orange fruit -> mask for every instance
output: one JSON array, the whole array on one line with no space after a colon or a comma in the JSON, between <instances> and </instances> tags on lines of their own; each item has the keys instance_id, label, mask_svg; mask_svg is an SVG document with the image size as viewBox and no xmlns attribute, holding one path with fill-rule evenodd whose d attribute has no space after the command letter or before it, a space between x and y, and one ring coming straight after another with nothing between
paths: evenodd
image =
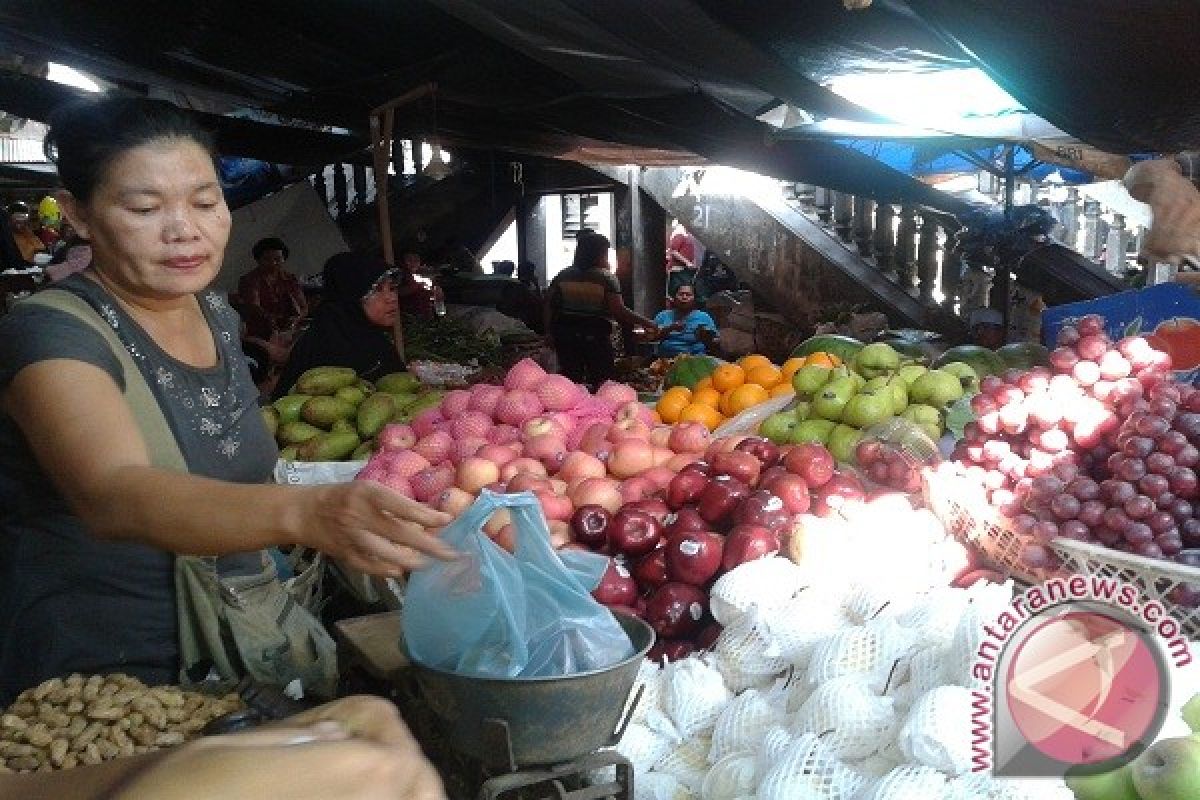
<instances>
[{"instance_id":1,"label":"orange fruit","mask_svg":"<svg viewBox=\"0 0 1200 800\"><path fill-rule=\"evenodd\" d=\"M764 356L759 354L750 354L742 357L736 361L737 365L747 372L755 368L763 366L773 366L772 362Z\"/></svg>"},{"instance_id":2,"label":"orange fruit","mask_svg":"<svg viewBox=\"0 0 1200 800\"><path fill-rule=\"evenodd\" d=\"M833 354L824 352L816 352L808 356L804 361L803 366L816 365L834 368L841 366L842 362L840 358Z\"/></svg>"},{"instance_id":3,"label":"orange fruit","mask_svg":"<svg viewBox=\"0 0 1200 800\"><path fill-rule=\"evenodd\" d=\"M787 383L790 383L793 376L805 363L804 357L794 357L785 361L781 368L782 380Z\"/></svg>"},{"instance_id":4,"label":"orange fruit","mask_svg":"<svg viewBox=\"0 0 1200 800\"><path fill-rule=\"evenodd\" d=\"M695 385L694 389L698 390L712 387L712 376L706 376L698 381Z\"/></svg>"},{"instance_id":5,"label":"orange fruit","mask_svg":"<svg viewBox=\"0 0 1200 800\"><path fill-rule=\"evenodd\" d=\"M736 415L747 409L766 401L770 396L768 390L756 384L748 383L733 390L730 394L728 403L731 415Z\"/></svg>"},{"instance_id":6,"label":"orange fruit","mask_svg":"<svg viewBox=\"0 0 1200 800\"><path fill-rule=\"evenodd\" d=\"M712 375L712 387L721 392L737 388L745 382L745 372L742 367L732 364L724 364L716 368Z\"/></svg>"},{"instance_id":7,"label":"orange fruit","mask_svg":"<svg viewBox=\"0 0 1200 800\"><path fill-rule=\"evenodd\" d=\"M679 417L684 407L690 403L690 398L677 395L672 396L664 395L656 405L656 411L665 423L672 424L679 421Z\"/></svg>"},{"instance_id":8,"label":"orange fruit","mask_svg":"<svg viewBox=\"0 0 1200 800\"><path fill-rule=\"evenodd\" d=\"M772 398L788 395L794 395L795 393L793 388L789 380L780 383L769 390L769 396Z\"/></svg>"},{"instance_id":9,"label":"orange fruit","mask_svg":"<svg viewBox=\"0 0 1200 800\"><path fill-rule=\"evenodd\" d=\"M691 403L706 405L715 409L719 407L721 395L716 389L710 388L700 389L693 393Z\"/></svg>"},{"instance_id":10,"label":"orange fruit","mask_svg":"<svg viewBox=\"0 0 1200 800\"><path fill-rule=\"evenodd\" d=\"M724 417L715 409L703 404L693 403L685 407L680 414L680 422L698 422L705 425L710 431L715 430L724 421Z\"/></svg>"},{"instance_id":11,"label":"orange fruit","mask_svg":"<svg viewBox=\"0 0 1200 800\"><path fill-rule=\"evenodd\" d=\"M748 370L746 374L746 382L752 384L756 384L764 388L769 389L779 384L782 380L782 374L781 370L773 365L768 364L764 366L757 366Z\"/></svg>"},{"instance_id":12,"label":"orange fruit","mask_svg":"<svg viewBox=\"0 0 1200 800\"><path fill-rule=\"evenodd\" d=\"M732 415L729 404L731 396L735 390L731 389L721 394L720 401L718 407L721 413L727 417Z\"/></svg>"}]
</instances>

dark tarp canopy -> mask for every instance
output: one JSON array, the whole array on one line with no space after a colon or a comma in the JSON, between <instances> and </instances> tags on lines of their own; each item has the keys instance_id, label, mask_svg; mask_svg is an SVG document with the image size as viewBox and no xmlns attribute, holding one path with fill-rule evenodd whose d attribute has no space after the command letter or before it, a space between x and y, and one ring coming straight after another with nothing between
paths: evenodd
<instances>
[{"instance_id":1,"label":"dark tarp canopy","mask_svg":"<svg viewBox=\"0 0 1200 800\"><path fill-rule=\"evenodd\" d=\"M837 73L982 67L1027 107L1081 140L1122 153L1200 145L1194 113L1200 100L1194 32L1200 29L1200 3L1111 0L1064 4L1018 0L877 0L866 10L849 12L838 2L679 0L417 0L397 4L350 0L298 4L287 0L158 4L151 13L133 0L59 0L52 15L23 3L0 8L0 44L9 51L77 66L129 89L175 92L215 115L243 107L280 115L280 125L221 117L214 120L226 152L288 163L329 163L363 147L370 109L430 81L438 83L436 125L429 97L398 110L398 136L437 136L449 143L568 158L590 153L657 163L716 162L883 199L925 204L956 213L962 205L902 172L826 137L779 138L756 116L785 102L819 119L877 122L877 116L837 96L821 83ZM39 118L52 91L42 86L42 105L8 81L0 82L0 108ZM340 126L347 134L309 130L305 125Z\"/></svg>"}]
</instances>

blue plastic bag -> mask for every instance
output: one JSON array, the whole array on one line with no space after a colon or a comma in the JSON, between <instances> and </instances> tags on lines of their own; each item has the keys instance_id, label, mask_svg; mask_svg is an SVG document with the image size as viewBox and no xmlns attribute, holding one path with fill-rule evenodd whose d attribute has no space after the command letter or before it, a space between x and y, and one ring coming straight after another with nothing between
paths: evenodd
<instances>
[{"instance_id":1,"label":"blue plastic bag","mask_svg":"<svg viewBox=\"0 0 1200 800\"><path fill-rule=\"evenodd\" d=\"M462 554L455 562L438 562L410 576L404 609L404 637L410 657L424 665L466 675L496 678L563 676L612 666L634 654L633 644L614 616L590 595L607 566L607 557L581 551L556 552L550 544L548 527L536 497L532 493L498 494L484 490L474 504L441 533L443 539ZM515 556L498 547L481 529L499 508L508 508L516 535Z\"/></svg>"}]
</instances>

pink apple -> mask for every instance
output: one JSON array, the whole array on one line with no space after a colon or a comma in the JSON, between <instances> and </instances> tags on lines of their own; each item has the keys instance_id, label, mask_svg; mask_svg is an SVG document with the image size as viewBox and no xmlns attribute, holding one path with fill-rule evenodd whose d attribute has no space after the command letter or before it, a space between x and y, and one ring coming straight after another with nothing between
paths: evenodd
<instances>
[{"instance_id":1,"label":"pink apple","mask_svg":"<svg viewBox=\"0 0 1200 800\"><path fill-rule=\"evenodd\" d=\"M394 450L401 450L410 448L416 443L417 438L411 426L404 424L389 424L384 427L377 437L378 444L381 451Z\"/></svg>"},{"instance_id":2,"label":"pink apple","mask_svg":"<svg viewBox=\"0 0 1200 800\"><path fill-rule=\"evenodd\" d=\"M458 465L456 482L459 488L471 493L477 493L490 483L494 483L500 479L500 470L494 462L474 456L465 459Z\"/></svg>"},{"instance_id":3,"label":"pink apple","mask_svg":"<svg viewBox=\"0 0 1200 800\"><path fill-rule=\"evenodd\" d=\"M656 447L665 448L669 447L670 438L674 427L665 425L658 425L651 430L649 439L650 443Z\"/></svg>"},{"instance_id":4,"label":"pink apple","mask_svg":"<svg viewBox=\"0 0 1200 800\"><path fill-rule=\"evenodd\" d=\"M653 447L653 463L654 467L664 467L670 460L676 456L674 452L668 448L662 447Z\"/></svg>"},{"instance_id":5,"label":"pink apple","mask_svg":"<svg viewBox=\"0 0 1200 800\"><path fill-rule=\"evenodd\" d=\"M506 524L499 529L491 538L498 546L510 553L515 553L516 545L516 532L514 527L510 524Z\"/></svg>"},{"instance_id":6,"label":"pink apple","mask_svg":"<svg viewBox=\"0 0 1200 800\"><path fill-rule=\"evenodd\" d=\"M535 473L529 472L523 472L515 475L507 481L507 491L514 493L528 491L552 491L550 483L544 476L540 476Z\"/></svg>"},{"instance_id":7,"label":"pink apple","mask_svg":"<svg viewBox=\"0 0 1200 800\"><path fill-rule=\"evenodd\" d=\"M568 523L560 520L550 520L548 523L551 544L556 550L565 547L571 543L571 537L570 528Z\"/></svg>"},{"instance_id":8,"label":"pink apple","mask_svg":"<svg viewBox=\"0 0 1200 800\"><path fill-rule=\"evenodd\" d=\"M521 457L507 463L501 471L500 477L504 480L511 480L512 477L522 472L530 472L538 475L543 478L548 477L548 473L545 467L540 461L526 457Z\"/></svg>"},{"instance_id":9,"label":"pink apple","mask_svg":"<svg viewBox=\"0 0 1200 800\"><path fill-rule=\"evenodd\" d=\"M474 497L469 493L457 487L452 487L443 491L437 499L435 504L438 510L456 517L462 514L474 501Z\"/></svg>"},{"instance_id":10,"label":"pink apple","mask_svg":"<svg viewBox=\"0 0 1200 800\"><path fill-rule=\"evenodd\" d=\"M715 440L711 443L706 451L706 459L711 461L717 453L728 452L734 451L739 444L750 436L746 435L739 435L737 436L726 436Z\"/></svg>"},{"instance_id":11,"label":"pink apple","mask_svg":"<svg viewBox=\"0 0 1200 800\"><path fill-rule=\"evenodd\" d=\"M525 423L522 427L522 431L526 439L532 439L539 436L552 435L560 438L565 437L567 431L556 421L551 416L537 416Z\"/></svg>"},{"instance_id":12,"label":"pink apple","mask_svg":"<svg viewBox=\"0 0 1200 800\"><path fill-rule=\"evenodd\" d=\"M511 521L511 515L508 510L503 508L495 511L491 517L486 521L483 527L484 532L492 537L496 537L504 527L510 525Z\"/></svg>"},{"instance_id":13,"label":"pink apple","mask_svg":"<svg viewBox=\"0 0 1200 800\"><path fill-rule=\"evenodd\" d=\"M664 490L677 473L667 466L659 465L645 471L641 476L650 482L654 487L655 491L659 491Z\"/></svg>"},{"instance_id":14,"label":"pink apple","mask_svg":"<svg viewBox=\"0 0 1200 800\"><path fill-rule=\"evenodd\" d=\"M588 478L580 481L568 495L576 507L584 505L598 505L615 514L619 511L623 503L618 486L614 481L603 478Z\"/></svg>"},{"instance_id":15,"label":"pink apple","mask_svg":"<svg viewBox=\"0 0 1200 800\"><path fill-rule=\"evenodd\" d=\"M529 438L526 444L526 457L536 459L544 465L548 472L553 472L560 468L567 456L565 444L558 434L543 434Z\"/></svg>"},{"instance_id":16,"label":"pink apple","mask_svg":"<svg viewBox=\"0 0 1200 800\"><path fill-rule=\"evenodd\" d=\"M580 451L575 451L567 455L558 473L561 479L569 483L581 478L594 477L604 477L608 474L605 464L595 457Z\"/></svg>"},{"instance_id":17,"label":"pink apple","mask_svg":"<svg viewBox=\"0 0 1200 800\"><path fill-rule=\"evenodd\" d=\"M489 444L482 447L475 455L493 462L499 467L502 468L513 460L518 457L518 452L513 446Z\"/></svg>"},{"instance_id":18,"label":"pink apple","mask_svg":"<svg viewBox=\"0 0 1200 800\"><path fill-rule=\"evenodd\" d=\"M546 489L535 492L547 520L569 521L574 511L574 507L569 498L557 495Z\"/></svg>"},{"instance_id":19,"label":"pink apple","mask_svg":"<svg viewBox=\"0 0 1200 800\"><path fill-rule=\"evenodd\" d=\"M619 443L630 439L648 441L650 429L644 422L636 419L628 419L615 421L608 431L608 439L614 443Z\"/></svg>"},{"instance_id":20,"label":"pink apple","mask_svg":"<svg viewBox=\"0 0 1200 800\"><path fill-rule=\"evenodd\" d=\"M622 499L625 504L631 504L636 502L651 494L655 491L653 484L645 478L640 476L628 478L621 483L620 491Z\"/></svg>"},{"instance_id":21,"label":"pink apple","mask_svg":"<svg viewBox=\"0 0 1200 800\"><path fill-rule=\"evenodd\" d=\"M622 441L616 445L608 461L608 470L616 478L628 478L639 474L654 466L654 453L652 447L646 442L635 438Z\"/></svg>"},{"instance_id":22,"label":"pink apple","mask_svg":"<svg viewBox=\"0 0 1200 800\"><path fill-rule=\"evenodd\" d=\"M678 472L684 469L687 465L701 461L703 457L702 453L680 453L668 461L665 466L674 472Z\"/></svg>"},{"instance_id":23,"label":"pink apple","mask_svg":"<svg viewBox=\"0 0 1200 800\"><path fill-rule=\"evenodd\" d=\"M668 442L668 446L677 453L684 454L703 454L711 442L711 436L707 427L700 423L694 422L686 422L675 425L672 429Z\"/></svg>"}]
</instances>

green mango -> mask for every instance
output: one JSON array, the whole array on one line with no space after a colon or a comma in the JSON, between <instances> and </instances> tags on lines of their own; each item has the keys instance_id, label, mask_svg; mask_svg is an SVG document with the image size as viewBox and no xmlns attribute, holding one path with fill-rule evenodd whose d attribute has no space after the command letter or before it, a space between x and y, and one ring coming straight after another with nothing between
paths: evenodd
<instances>
[{"instance_id":1,"label":"green mango","mask_svg":"<svg viewBox=\"0 0 1200 800\"><path fill-rule=\"evenodd\" d=\"M392 394L411 394L417 392L421 387L420 380L409 372L398 372L382 376L376 382L377 391Z\"/></svg>"},{"instance_id":2,"label":"green mango","mask_svg":"<svg viewBox=\"0 0 1200 800\"><path fill-rule=\"evenodd\" d=\"M288 445L298 445L307 441L322 433L321 429L303 421L293 421L281 425L278 431L278 439L281 444Z\"/></svg>"},{"instance_id":3,"label":"green mango","mask_svg":"<svg viewBox=\"0 0 1200 800\"><path fill-rule=\"evenodd\" d=\"M328 431L338 419L352 419L356 411L355 407L344 401L332 396L316 396L307 401L301 409L301 419L311 424Z\"/></svg>"},{"instance_id":4,"label":"green mango","mask_svg":"<svg viewBox=\"0 0 1200 800\"><path fill-rule=\"evenodd\" d=\"M417 396L416 400L409 406L408 411L415 415L419 411L438 406L442 400L444 392L440 390L431 390Z\"/></svg>"},{"instance_id":5,"label":"green mango","mask_svg":"<svg viewBox=\"0 0 1200 800\"><path fill-rule=\"evenodd\" d=\"M300 411L303 406L311 397L310 395L300 394L290 394L276 400L272 405L279 413L280 417L279 421L282 424L297 421L300 417Z\"/></svg>"},{"instance_id":6,"label":"green mango","mask_svg":"<svg viewBox=\"0 0 1200 800\"><path fill-rule=\"evenodd\" d=\"M364 390L357 386L349 386L338 389L334 396L357 407L366 398L368 393Z\"/></svg>"},{"instance_id":7,"label":"green mango","mask_svg":"<svg viewBox=\"0 0 1200 800\"><path fill-rule=\"evenodd\" d=\"M339 419L334 422L330 429L330 433L353 433L357 434L357 429L354 423L348 419Z\"/></svg>"},{"instance_id":8,"label":"green mango","mask_svg":"<svg viewBox=\"0 0 1200 800\"><path fill-rule=\"evenodd\" d=\"M350 460L355 461L368 460L374 452L374 440L368 440L361 443L350 456Z\"/></svg>"},{"instance_id":9,"label":"green mango","mask_svg":"<svg viewBox=\"0 0 1200 800\"><path fill-rule=\"evenodd\" d=\"M280 422L280 414L278 410L271 406L267 406L260 409L265 426L272 437L276 436Z\"/></svg>"},{"instance_id":10,"label":"green mango","mask_svg":"<svg viewBox=\"0 0 1200 800\"><path fill-rule=\"evenodd\" d=\"M297 445L289 445L281 450L279 456L280 459L286 461L295 461L297 457Z\"/></svg>"},{"instance_id":11,"label":"green mango","mask_svg":"<svg viewBox=\"0 0 1200 800\"><path fill-rule=\"evenodd\" d=\"M355 382L354 386L362 390L367 395L371 394L377 391L376 386L371 382L361 377Z\"/></svg>"},{"instance_id":12,"label":"green mango","mask_svg":"<svg viewBox=\"0 0 1200 800\"><path fill-rule=\"evenodd\" d=\"M356 433L331 433L322 433L303 443L297 449L298 459L302 461L339 461L349 457L362 442Z\"/></svg>"},{"instance_id":13,"label":"green mango","mask_svg":"<svg viewBox=\"0 0 1200 800\"><path fill-rule=\"evenodd\" d=\"M394 412L396 405L392 395L384 392L379 392L364 400L357 410L356 421L357 432L363 439L374 437L387 424Z\"/></svg>"},{"instance_id":14,"label":"green mango","mask_svg":"<svg viewBox=\"0 0 1200 800\"><path fill-rule=\"evenodd\" d=\"M311 369L302 374L296 383L295 389L298 393L327 396L335 394L338 389L353 385L358 379L354 370L346 367L335 367L325 366Z\"/></svg>"}]
</instances>

